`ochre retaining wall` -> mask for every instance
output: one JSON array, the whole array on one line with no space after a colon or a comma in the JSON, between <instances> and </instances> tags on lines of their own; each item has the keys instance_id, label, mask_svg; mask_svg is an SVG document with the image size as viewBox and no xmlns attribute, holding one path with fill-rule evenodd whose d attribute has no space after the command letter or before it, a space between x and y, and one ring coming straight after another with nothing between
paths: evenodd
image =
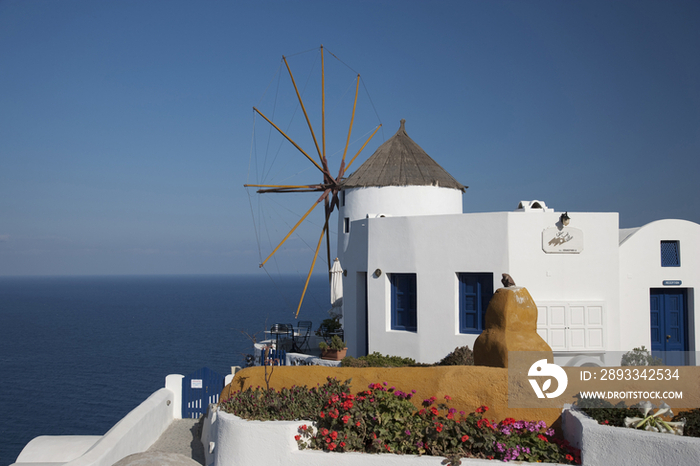
<instances>
[{"instance_id":1,"label":"ochre retaining wall","mask_svg":"<svg viewBox=\"0 0 700 466\"><path fill-rule=\"evenodd\" d=\"M538 409L508 408L508 369L478 366L451 366L429 367L387 368L332 368L316 366L299 366L291 367L281 366L275 367L270 378L270 387L277 389L296 385L312 387L326 382L327 377L334 377L340 380L352 379L351 383L353 394L366 389L370 383L387 382L388 386L406 392L417 390L412 400L418 408L424 399L434 396L440 401L444 401L444 396L449 395L452 399L448 406L470 413L483 404L490 408L486 415L490 419L498 421L508 417L527 420L544 420L549 426L561 417L561 408ZM238 372L231 383L225 387L221 394L221 400L227 400L232 392L250 387L265 387L264 368L259 366L244 369Z\"/></svg>"}]
</instances>

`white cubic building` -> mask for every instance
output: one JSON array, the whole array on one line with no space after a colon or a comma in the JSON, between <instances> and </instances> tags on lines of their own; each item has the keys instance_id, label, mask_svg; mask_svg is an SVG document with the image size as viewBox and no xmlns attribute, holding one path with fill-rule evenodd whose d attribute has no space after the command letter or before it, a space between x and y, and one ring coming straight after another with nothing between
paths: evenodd
<instances>
[{"instance_id":1,"label":"white cubic building","mask_svg":"<svg viewBox=\"0 0 700 466\"><path fill-rule=\"evenodd\" d=\"M517 285L526 287L538 306L538 331L553 349L557 362L580 365L605 360L605 353L627 351L643 345L656 351L696 351L695 335L700 331L700 322L695 319L694 288L700 285L700 224L679 220L661 220L637 229L619 230L618 213L556 212L539 201L521 201L514 212L462 213L462 194L465 189L408 137L402 120L400 130L344 181L339 212L338 256L344 269L344 329L350 355L358 356L374 352L409 357L428 364L439 360L459 346L472 346L483 329L485 311L494 290L501 286L501 273L510 273Z\"/></svg>"}]
</instances>

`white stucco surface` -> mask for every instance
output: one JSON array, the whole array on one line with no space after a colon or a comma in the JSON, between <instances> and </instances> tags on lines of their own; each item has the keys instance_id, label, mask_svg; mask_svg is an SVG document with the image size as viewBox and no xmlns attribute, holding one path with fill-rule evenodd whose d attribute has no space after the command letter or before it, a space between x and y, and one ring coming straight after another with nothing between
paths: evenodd
<instances>
[{"instance_id":1,"label":"white stucco surface","mask_svg":"<svg viewBox=\"0 0 700 466\"><path fill-rule=\"evenodd\" d=\"M695 317L695 289L700 283L700 225L682 220L661 220L636 229L620 230L618 213L569 212L570 224L565 227L560 222L561 213L550 209L468 214L442 213L437 209L426 215L421 206L413 211L407 206L403 215L398 207L384 217L366 216L366 212L378 212L370 192L349 190L345 210L353 213L349 233L339 232L339 255L345 271L344 326L349 355L358 356L372 352L409 357L424 363L436 362L460 345L473 347L477 334L459 333L459 273L493 273L493 291L501 286L501 273L510 273L517 285L526 287L538 306L538 332L552 347L557 363L564 364L577 357L610 365L619 364L619 355L642 345L650 348L650 289L667 287L668 280L677 280L687 292L688 352L697 351L695 336L700 330L700 320ZM416 273L417 299L417 331L391 330L391 289L389 277L392 273ZM660 267L660 240L678 240L681 245L681 267ZM571 240L561 247L549 237L559 232ZM613 353L618 360L608 360Z\"/></svg>"},{"instance_id":2,"label":"white stucco surface","mask_svg":"<svg viewBox=\"0 0 700 466\"><path fill-rule=\"evenodd\" d=\"M700 321L695 312L695 291L700 285L700 225L684 220L659 220L637 229L625 238L620 245L620 291L621 301L620 318L627 330L620 333L620 347L629 348L644 346L651 348L649 321L650 320L650 288L687 289L687 308L689 346L688 351L699 351L696 335L700 333ZM660 240L680 241L681 263L680 267L661 267L660 256ZM666 280L682 281L680 286L664 286Z\"/></svg>"},{"instance_id":3,"label":"white stucco surface","mask_svg":"<svg viewBox=\"0 0 700 466\"><path fill-rule=\"evenodd\" d=\"M110 466L126 456L147 450L161 435L174 419L173 414L175 393L167 388L162 388L154 393L117 423L104 436L40 436L29 442L21 452L13 466L47 464L73 466Z\"/></svg>"},{"instance_id":4,"label":"white stucco surface","mask_svg":"<svg viewBox=\"0 0 700 466\"><path fill-rule=\"evenodd\" d=\"M214 442L213 453L207 457L207 466L235 465L240 466L276 465L293 466L326 466L330 464L337 466L436 466L442 465L443 457L386 454L344 453L327 452L312 450L299 450L294 436L298 434L298 428L304 424L311 425L310 421L248 421L227 413L219 411L215 416L210 415L205 421L204 431L212 433L210 437L202 439L206 446ZM476 459L461 459L464 466L480 466L495 465L496 461Z\"/></svg>"},{"instance_id":5,"label":"white stucco surface","mask_svg":"<svg viewBox=\"0 0 700 466\"><path fill-rule=\"evenodd\" d=\"M462 192L457 189L444 188L436 186L387 186L381 187L349 188L343 191L345 198L345 204L340 206L339 211L338 240L338 253L343 265L342 254L348 246L349 234L343 230L346 217L351 222L369 217L374 218L382 215L387 216L417 216L455 214L462 214Z\"/></svg>"},{"instance_id":6,"label":"white stucco surface","mask_svg":"<svg viewBox=\"0 0 700 466\"><path fill-rule=\"evenodd\" d=\"M566 439L574 446L582 450L582 464L588 466L606 466L610 465L621 466L658 465L697 465L700 461L700 439L645 431L628 428L605 426L601 425L581 412L576 410L566 409L562 414L562 424Z\"/></svg>"},{"instance_id":7,"label":"white stucco surface","mask_svg":"<svg viewBox=\"0 0 700 466\"><path fill-rule=\"evenodd\" d=\"M561 350L592 353L619 348L619 294L617 213L569 213L573 225L583 233L581 250L575 253L545 253L543 249L543 231L556 227L561 212L531 211L375 218L360 219L351 224L352 231L342 263L348 272L345 284L346 339L350 342L350 355L364 354L365 335L369 335L368 351L400 355L428 363L437 361L459 346L472 346L478 334L459 333L459 273L493 273L493 289L501 288L501 273L509 273L519 286L526 287L541 310L542 336L547 340L556 338ZM391 311L389 273L415 273L417 278L417 332L391 330ZM364 291L357 281L363 279L366 271L366 310ZM578 329L574 329L579 319L585 319ZM368 317L367 331L364 326L365 313Z\"/></svg>"}]
</instances>

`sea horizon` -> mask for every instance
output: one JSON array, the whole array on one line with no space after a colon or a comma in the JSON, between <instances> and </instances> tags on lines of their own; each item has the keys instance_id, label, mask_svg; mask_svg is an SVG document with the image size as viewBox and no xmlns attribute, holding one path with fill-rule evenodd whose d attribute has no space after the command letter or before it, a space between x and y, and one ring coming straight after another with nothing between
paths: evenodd
<instances>
[{"instance_id":1,"label":"sea horizon","mask_svg":"<svg viewBox=\"0 0 700 466\"><path fill-rule=\"evenodd\" d=\"M5 375L0 381L0 403L4 408L6 421L0 429L0 464L11 464L29 440L41 435L102 435L151 394L162 387L168 374L189 374L205 366L225 376L235 365L244 366L245 354L252 354L252 342L247 335L263 336L263 331L274 323L292 323L304 281L293 275L276 276L274 282L267 275L221 274L61 275L0 276L0 325L5 331L0 343L0 369ZM328 283L323 275L312 277L299 319L312 321L315 330L330 308Z\"/></svg>"}]
</instances>

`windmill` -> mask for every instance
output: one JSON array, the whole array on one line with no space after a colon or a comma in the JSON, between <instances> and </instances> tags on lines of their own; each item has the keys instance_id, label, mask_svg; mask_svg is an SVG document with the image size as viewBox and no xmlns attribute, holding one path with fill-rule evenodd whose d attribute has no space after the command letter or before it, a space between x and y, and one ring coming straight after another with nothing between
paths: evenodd
<instances>
[{"instance_id":1,"label":"windmill","mask_svg":"<svg viewBox=\"0 0 700 466\"><path fill-rule=\"evenodd\" d=\"M330 169L326 149L326 69L323 45L320 49L321 65L320 80L321 88L320 113L321 127L319 144L319 136L314 128L310 114L304 102L303 94L298 86L287 58L283 56L282 60L293 86L299 106L304 116L307 128L313 142L311 148L304 148L275 122L271 115L267 115L257 108L253 107L254 112L261 117L305 158L319 174L322 181L313 183L288 185L282 184L244 184L248 188L257 188L258 194L277 193L292 193L315 192L321 194L266 258L260 264L260 268L264 266L307 218L319 205L324 204L324 218L323 225L296 312L298 316L324 237L326 241L326 253L329 266L331 262L329 223L330 216L339 206L339 193L344 175L380 128L381 124L377 125L356 153L346 162L355 120L361 79L359 73L354 80L354 99L350 116L350 120L341 160L337 171ZM333 58L340 61L336 56L329 52Z\"/></svg>"}]
</instances>

